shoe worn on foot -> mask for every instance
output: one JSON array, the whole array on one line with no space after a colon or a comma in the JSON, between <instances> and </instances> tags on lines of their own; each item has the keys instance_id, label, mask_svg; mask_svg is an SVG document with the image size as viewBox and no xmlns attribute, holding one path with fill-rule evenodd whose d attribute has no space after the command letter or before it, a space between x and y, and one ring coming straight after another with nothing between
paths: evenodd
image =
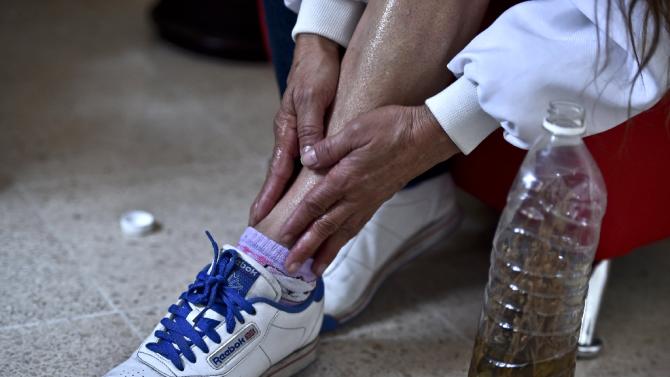
<instances>
[{"instance_id":1,"label":"shoe worn on foot","mask_svg":"<svg viewBox=\"0 0 670 377\"><path fill-rule=\"evenodd\" d=\"M291 376L305 367L315 359L318 334L323 316L323 282L319 280L316 287L304 302L293 305L286 305L280 301L281 289L276 279L253 259L228 245L221 249L207 232L214 249L214 260L212 264L204 268L175 305L171 306L167 315L129 359L112 370L105 376L112 377L206 376L247 377L282 377Z\"/></svg>"},{"instance_id":2,"label":"shoe worn on foot","mask_svg":"<svg viewBox=\"0 0 670 377\"><path fill-rule=\"evenodd\" d=\"M325 315L322 332L330 331L357 315L365 308L384 279L397 269L435 244L448 238L460 223L461 215L455 201L453 180L449 174L444 174L397 193L379 209L373 217L356 236L345 245L323 275L325 290Z\"/></svg>"}]
</instances>

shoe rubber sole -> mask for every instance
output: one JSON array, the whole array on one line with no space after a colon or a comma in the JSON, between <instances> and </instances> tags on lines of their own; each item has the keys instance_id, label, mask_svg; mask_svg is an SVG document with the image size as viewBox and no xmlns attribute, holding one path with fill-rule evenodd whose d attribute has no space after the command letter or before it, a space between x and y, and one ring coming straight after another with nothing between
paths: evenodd
<instances>
[{"instance_id":1,"label":"shoe rubber sole","mask_svg":"<svg viewBox=\"0 0 670 377\"><path fill-rule=\"evenodd\" d=\"M315 340L303 347L297 350L269 368L266 372L265 372L259 377L288 377L293 376L307 367L316 360L317 354L317 348L319 339L318 336Z\"/></svg>"},{"instance_id":2,"label":"shoe rubber sole","mask_svg":"<svg viewBox=\"0 0 670 377\"><path fill-rule=\"evenodd\" d=\"M372 299L381 285L391 274L434 246L450 237L458 228L461 223L463 217L461 211L458 209L425 226L398 247L393 253L400 251L396 256L388 260L371 280L363 295L356 301L350 310L341 315L336 317L325 314L321 332L322 334L332 331L357 316L365 309Z\"/></svg>"}]
</instances>

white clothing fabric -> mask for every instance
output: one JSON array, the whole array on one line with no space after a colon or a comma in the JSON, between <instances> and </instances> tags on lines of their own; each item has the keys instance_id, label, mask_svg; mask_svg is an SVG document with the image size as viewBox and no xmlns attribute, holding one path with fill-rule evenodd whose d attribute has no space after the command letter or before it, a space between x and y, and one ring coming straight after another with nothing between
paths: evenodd
<instances>
[{"instance_id":1,"label":"white clothing fabric","mask_svg":"<svg viewBox=\"0 0 670 377\"><path fill-rule=\"evenodd\" d=\"M425 101L445 130L465 154L470 153L499 123L504 129L504 137L510 144L527 149L542 132L541 121L551 100L567 100L579 103L586 109L587 135L603 132L629 119L628 108L630 97L631 115L635 115L651 107L659 101L667 90L670 50L668 33L664 30L657 52L630 90L638 66L627 34L624 16L617 7L610 11L609 35L605 34L607 1L534 0L522 3L511 8L497 19L493 25L479 35L448 64L448 68L460 79L448 89ZM453 101L467 102L471 118L486 119L482 114L473 114L482 111L497 121L461 122L453 114ZM636 45L641 46L641 17L635 17ZM466 79L470 85L458 82ZM476 97L471 88L476 88Z\"/></svg>"},{"instance_id":2,"label":"white clothing fabric","mask_svg":"<svg viewBox=\"0 0 670 377\"><path fill-rule=\"evenodd\" d=\"M366 5L362 1L348 0L285 0L286 6L298 14L298 18L292 33L294 41L299 33L307 33L320 35L336 42L346 48Z\"/></svg>"},{"instance_id":3,"label":"white clothing fabric","mask_svg":"<svg viewBox=\"0 0 670 377\"><path fill-rule=\"evenodd\" d=\"M670 39L667 30L663 29L657 51L633 85L633 79L639 67L628 34L623 12L614 0L607 22L607 0L530 0L512 7L504 13L488 28L471 41L447 66L459 79L443 91L428 99L426 103L443 128L464 154L468 154L487 136L499 126L503 126L505 140L518 147L528 148L543 131L541 125L548 103L553 100L568 100L582 104L587 112L587 135L603 132L629 119L628 104L632 105L630 115L636 115L657 103L667 91L670 56ZM302 0L285 0L291 9L299 10L297 23L292 35L311 33L322 35L346 46L365 6L356 0ZM636 47L642 46L642 13L647 3L639 2L633 20Z\"/></svg>"}]
</instances>

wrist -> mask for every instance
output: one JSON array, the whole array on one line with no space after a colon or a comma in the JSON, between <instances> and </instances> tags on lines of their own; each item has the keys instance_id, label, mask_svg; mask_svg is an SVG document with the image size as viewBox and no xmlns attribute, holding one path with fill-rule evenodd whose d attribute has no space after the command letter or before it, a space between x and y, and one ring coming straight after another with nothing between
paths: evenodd
<instances>
[{"instance_id":1,"label":"wrist","mask_svg":"<svg viewBox=\"0 0 670 377\"><path fill-rule=\"evenodd\" d=\"M425 104L420 106L410 107L412 123L412 133L417 145L426 156L431 166L435 165L448 159L460 151L458 148L441 126L437 119Z\"/></svg>"},{"instance_id":2,"label":"wrist","mask_svg":"<svg viewBox=\"0 0 670 377\"><path fill-rule=\"evenodd\" d=\"M317 51L326 54L334 54L339 56L339 45L335 42L325 37L316 34L306 33L297 34L296 41L296 52L312 52Z\"/></svg>"}]
</instances>

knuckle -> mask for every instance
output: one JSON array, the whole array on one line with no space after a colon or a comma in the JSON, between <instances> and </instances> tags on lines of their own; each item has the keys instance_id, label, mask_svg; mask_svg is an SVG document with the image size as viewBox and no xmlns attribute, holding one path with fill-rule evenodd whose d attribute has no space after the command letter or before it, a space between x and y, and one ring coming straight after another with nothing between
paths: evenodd
<instances>
[{"instance_id":1,"label":"knuckle","mask_svg":"<svg viewBox=\"0 0 670 377\"><path fill-rule=\"evenodd\" d=\"M275 115L273 121L275 132L291 125L295 117L284 110L280 109Z\"/></svg>"},{"instance_id":2,"label":"knuckle","mask_svg":"<svg viewBox=\"0 0 670 377\"><path fill-rule=\"evenodd\" d=\"M273 147L271 161L279 161L288 158L295 158L297 155L297 141L292 139L290 136L282 133L278 133L275 137L275 143Z\"/></svg>"},{"instance_id":3,"label":"knuckle","mask_svg":"<svg viewBox=\"0 0 670 377\"><path fill-rule=\"evenodd\" d=\"M281 157L283 150L281 143L277 142L276 142L273 148L272 154L272 158L273 160L278 158Z\"/></svg>"},{"instance_id":4,"label":"knuckle","mask_svg":"<svg viewBox=\"0 0 670 377\"><path fill-rule=\"evenodd\" d=\"M324 213L326 209L325 206L320 203L316 200L312 199L306 199L304 203L304 204L306 211L314 217L319 216Z\"/></svg>"},{"instance_id":5,"label":"knuckle","mask_svg":"<svg viewBox=\"0 0 670 377\"><path fill-rule=\"evenodd\" d=\"M280 161L283 156L283 147L278 142L274 147L272 153L272 155L270 159L270 167L272 168L277 166L274 165Z\"/></svg>"},{"instance_id":6,"label":"knuckle","mask_svg":"<svg viewBox=\"0 0 670 377\"><path fill-rule=\"evenodd\" d=\"M324 157L330 160L335 157L337 149L342 147L342 142L328 137L325 138L318 142L314 146L315 150L319 157L319 158Z\"/></svg>"},{"instance_id":7,"label":"knuckle","mask_svg":"<svg viewBox=\"0 0 670 377\"><path fill-rule=\"evenodd\" d=\"M321 217L314 225L314 229L318 236L325 238L332 234L336 232L338 228L338 224L332 220L327 217Z\"/></svg>"},{"instance_id":8,"label":"knuckle","mask_svg":"<svg viewBox=\"0 0 670 377\"><path fill-rule=\"evenodd\" d=\"M349 127L352 134L357 134L361 132L364 126L360 121L355 121L351 123Z\"/></svg>"},{"instance_id":9,"label":"knuckle","mask_svg":"<svg viewBox=\"0 0 670 377\"><path fill-rule=\"evenodd\" d=\"M318 91L319 90L312 86L303 86L296 90L295 95L297 101L300 102L304 102L309 100L317 95Z\"/></svg>"},{"instance_id":10,"label":"knuckle","mask_svg":"<svg viewBox=\"0 0 670 377\"><path fill-rule=\"evenodd\" d=\"M320 151L327 159L331 159L332 160L335 156L335 147L330 143L323 143ZM339 178L339 173L338 175L336 171L334 175L333 173L331 179L336 182Z\"/></svg>"},{"instance_id":11,"label":"knuckle","mask_svg":"<svg viewBox=\"0 0 670 377\"><path fill-rule=\"evenodd\" d=\"M349 192L354 182L347 173L345 169L332 170L332 174L328 174L327 177L329 186L333 187L337 187L341 192Z\"/></svg>"},{"instance_id":12,"label":"knuckle","mask_svg":"<svg viewBox=\"0 0 670 377\"><path fill-rule=\"evenodd\" d=\"M321 133L321 127L315 124L309 123L305 124L302 124L298 129L298 136L300 139L317 136Z\"/></svg>"}]
</instances>

